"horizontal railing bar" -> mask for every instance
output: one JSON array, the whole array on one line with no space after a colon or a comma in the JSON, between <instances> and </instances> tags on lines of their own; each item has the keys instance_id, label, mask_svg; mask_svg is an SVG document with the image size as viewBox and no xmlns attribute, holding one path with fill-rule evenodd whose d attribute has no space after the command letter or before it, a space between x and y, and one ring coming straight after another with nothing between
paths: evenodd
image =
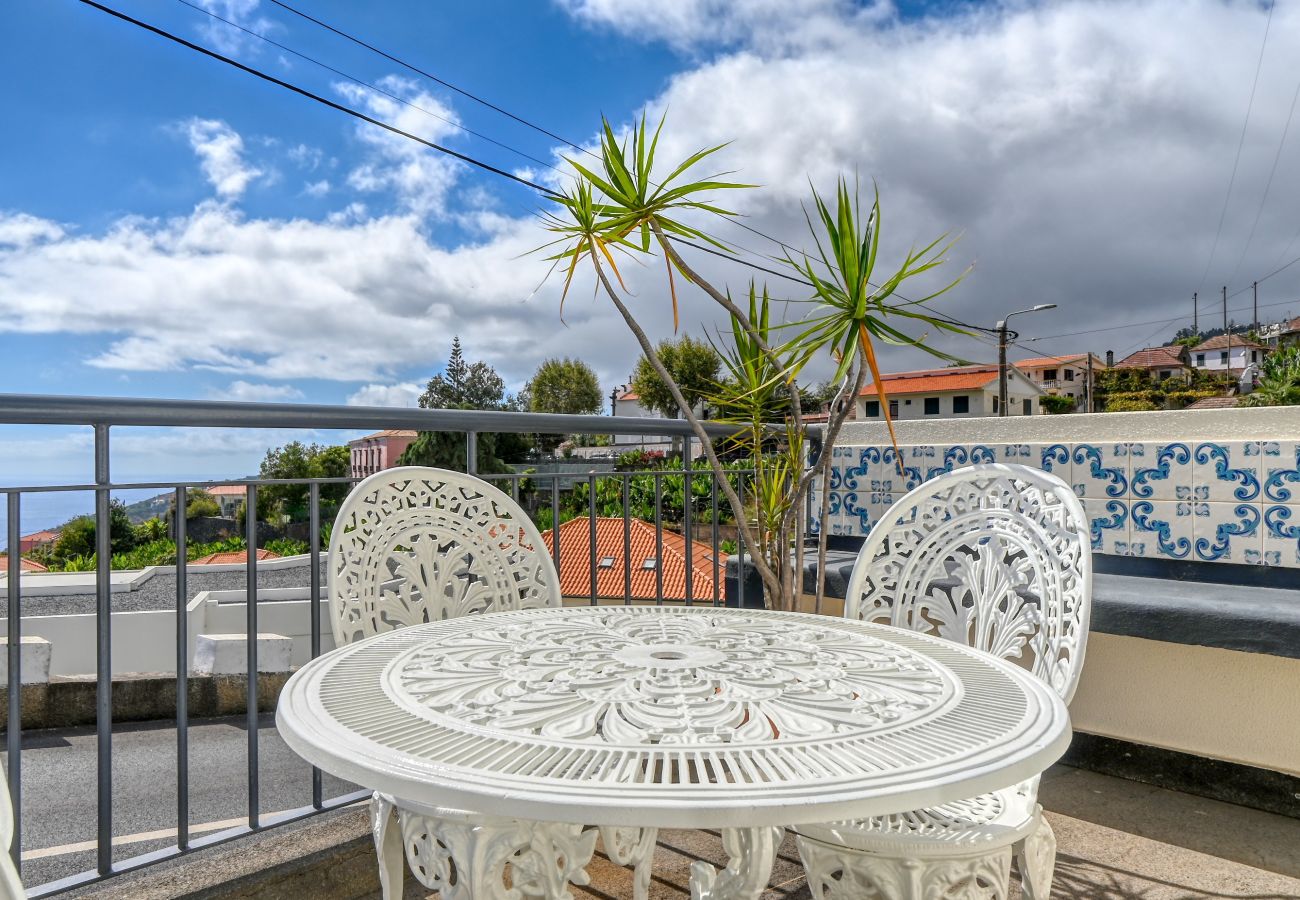
<instances>
[{"instance_id":1,"label":"horizontal railing bar","mask_svg":"<svg viewBox=\"0 0 1300 900\"><path fill-rule=\"evenodd\" d=\"M26 890L27 896L32 899L50 896L143 868L156 863L190 854L196 850L225 843L236 839L309 818L322 812L341 808L369 800L374 792L362 790L353 792L325 801L320 810L310 805L263 817L261 825L255 829L241 825L190 840L188 851L172 846L117 862L104 875L92 869Z\"/></svg>"},{"instance_id":2,"label":"horizontal railing bar","mask_svg":"<svg viewBox=\"0 0 1300 900\"><path fill-rule=\"evenodd\" d=\"M405 428L427 431L569 434L576 433L671 436L695 434L689 422L679 419L569 415L499 411L423 409L306 404L9 394L0 394L0 424L97 425L248 428L359 429L384 429ZM705 424L706 432L720 437L736 433L737 426Z\"/></svg>"}]
</instances>

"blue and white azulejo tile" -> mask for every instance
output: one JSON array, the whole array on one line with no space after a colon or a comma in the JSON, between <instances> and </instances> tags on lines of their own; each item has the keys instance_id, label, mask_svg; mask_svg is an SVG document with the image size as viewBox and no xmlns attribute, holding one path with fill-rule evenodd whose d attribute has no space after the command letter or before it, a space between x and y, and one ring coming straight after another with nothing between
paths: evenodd
<instances>
[{"instance_id":1,"label":"blue and white azulejo tile","mask_svg":"<svg viewBox=\"0 0 1300 900\"><path fill-rule=\"evenodd\" d=\"M1254 557L1262 548L1261 513L1259 505L1254 503L1209 502L1195 501L1191 504L1196 510L1206 509L1208 514L1196 516L1194 525L1195 541L1195 558L1202 561L1246 563L1248 554Z\"/></svg>"},{"instance_id":2,"label":"blue and white azulejo tile","mask_svg":"<svg viewBox=\"0 0 1300 900\"><path fill-rule=\"evenodd\" d=\"M1191 558L1195 537L1195 519L1209 517L1208 504L1182 501L1157 501L1137 500L1132 503L1130 510L1131 519L1130 542L1140 543L1144 546L1142 556L1181 560Z\"/></svg>"},{"instance_id":3,"label":"blue and white azulejo tile","mask_svg":"<svg viewBox=\"0 0 1300 900\"><path fill-rule=\"evenodd\" d=\"M1267 467L1266 460L1277 461L1281 450L1277 441L1231 441L1227 442L1198 442L1193 449L1193 489L1211 502L1259 502L1262 498L1261 474Z\"/></svg>"},{"instance_id":4,"label":"blue and white azulejo tile","mask_svg":"<svg viewBox=\"0 0 1300 900\"><path fill-rule=\"evenodd\" d=\"M1129 483L1128 476L1130 456L1130 445L1113 443L1095 444L1072 444L1071 453L1071 473L1069 481L1079 496L1090 498L1122 499L1128 497Z\"/></svg>"},{"instance_id":5,"label":"blue and white azulejo tile","mask_svg":"<svg viewBox=\"0 0 1300 900\"><path fill-rule=\"evenodd\" d=\"M1186 442L1133 444L1130 449L1129 490L1134 500L1183 500L1208 499L1208 496L1199 498L1195 497L1192 490L1193 480L1192 449Z\"/></svg>"}]
</instances>

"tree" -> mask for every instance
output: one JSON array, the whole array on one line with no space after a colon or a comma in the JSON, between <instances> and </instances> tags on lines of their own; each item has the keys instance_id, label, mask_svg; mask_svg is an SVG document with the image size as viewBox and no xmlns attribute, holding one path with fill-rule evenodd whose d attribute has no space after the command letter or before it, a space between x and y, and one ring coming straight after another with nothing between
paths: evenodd
<instances>
[{"instance_id":1,"label":"tree","mask_svg":"<svg viewBox=\"0 0 1300 900\"><path fill-rule=\"evenodd\" d=\"M92 515L74 517L59 528L60 536L51 549L49 557L57 565L75 557L89 557L96 553L96 518ZM112 553L126 552L136 547L137 537L134 526L131 522L124 503L120 500L112 499L109 506L110 544Z\"/></svg>"},{"instance_id":2,"label":"tree","mask_svg":"<svg viewBox=\"0 0 1300 900\"><path fill-rule=\"evenodd\" d=\"M454 336L451 353L443 373L432 377L418 402L422 408L437 409L471 409L488 410L504 408L505 383L492 367L480 360L469 365L465 362L459 338Z\"/></svg>"},{"instance_id":3,"label":"tree","mask_svg":"<svg viewBox=\"0 0 1300 900\"><path fill-rule=\"evenodd\" d=\"M200 517L216 517L221 515L221 509L219 504L211 494L200 489L187 490L186 505L186 521Z\"/></svg>"},{"instance_id":4,"label":"tree","mask_svg":"<svg viewBox=\"0 0 1300 900\"><path fill-rule=\"evenodd\" d=\"M281 447L269 450L260 466L260 477L266 479L309 479L347 477L351 470L350 452L346 446L327 446L294 441ZM259 520L268 521L272 518L287 515L291 521L303 521L309 517L310 485L305 484L265 485L257 490L257 513ZM322 484L319 490L322 515L329 516L350 490L347 483Z\"/></svg>"},{"instance_id":5,"label":"tree","mask_svg":"<svg viewBox=\"0 0 1300 900\"><path fill-rule=\"evenodd\" d=\"M561 359L548 359L540 365L526 389L530 411L541 413L584 415L599 414L603 406L603 399L598 379L594 371L584 361L567 358Z\"/></svg>"},{"instance_id":6,"label":"tree","mask_svg":"<svg viewBox=\"0 0 1300 900\"><path fill-rule=\"evenodd\" d=\"M716 351L708 344L685 335L680 340L662 340L654 351L692 411L717 389L720 359ZM637 362L632 379L632 389L639 395L641 407L655 411L668 418L677 418L682 414L671 389L658 373L650 359L643 355Z\"/></svg>"},{"instance_id":7,"label":"tree","mask_svg":"<svg viewBox=\"0 0 1300 900\"><path fill-rule=\"evenodd\" d=\"M1261 375L1260 380L1254 391L1242 398L1239 405L1248 407L1300 405L1300 347L1293 346L1279 351L1267 357L1261 367Z\"/></svg>"},{"instance_id":8,"label":"tree","mask_svg":"<svg viewBox=\"0 0 1300 900\"><path fill-rule=\"evenodd\" d=\"M1044 395L1040 400L1040 405L1047 414L1064 414L1076 412L1077 402L1074 398L1062 395Z\"/></svg>"}]
</instances>

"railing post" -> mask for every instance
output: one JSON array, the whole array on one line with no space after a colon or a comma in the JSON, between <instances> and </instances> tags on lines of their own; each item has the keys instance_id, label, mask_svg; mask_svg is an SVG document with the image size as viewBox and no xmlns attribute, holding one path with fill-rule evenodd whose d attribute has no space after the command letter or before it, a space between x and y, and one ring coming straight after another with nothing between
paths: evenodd
<instances>
[{"instance_id":1,"label":"railing post","mask_svg":"<svg viewBox=\"0 0 1300 900\"><path fill-rule=\"evenodd\" d=\"M187 547L187 488L181 485L175 489L174 537L176 549L176 713L178 770L177 775L177 845L180 850L187 850L189 845L188 750L188 669L189 659L188 626Z\"/></svg>"},{"instance_id":2,"label":"railing post","mask_svg":"<svg viewBox=\"0 0 1300 900\"><path fill-rule=\"evenodd\" d=\"M692 483L692 438L688 435L683 440L683 529L685 564L685 575L684 592L686 605L692 605L694 600L693 587L693 535L692 520L693 506Z\"/></svg>"},{"instance_id":3,"label":"railing post","mask_svg":"<svg viewBox=\"0 0 1300 900\"><path fill-rule=\"evenodd\" d=\"M110 874L112 866L112 669L111 652L111 493L108 487L110 483L110 426L97 423L94 427L94 457L96 542L96 619L97 625L96 670L97 794L97 868L101 875Z\"/></svg>"},{"instance_id":4,"label":"railing post","mask_svg":"<svg viewBox=\"0 0 1300 900\"><path fill-rule=\"evenodd\" d=\"M8 718L7 723L7 773L12 813L13 831L9 850L15 867L21 871L22 824L21 781L21 562L20 493L12 492L7 495L7 625Z\"/></svg>"},{"instance_id":5,"label":"railing post","mask_svg":"<svg viewBox=\"0 0 1300 900\"><path fill-rule=\"evenodd\" d=\"M257 641L258 631L257 584L257 484L248 483L246 495L246 519L245 523L247 555L246 560L246 719L247 737L248 821L250 829L259 828L259 739Z\"/></svg>"},{"instance_id":6,"label":"railing post","mask_svg":"<svg viewBox=\"0 0 1300 900\"><path fill-rule=\"evenodd\" d=\"M477 474L478 470L477 461L478 435L477 432L470 431L466 433L467 454L466 471L469 474Z\"/></svg>"},{"instance_id":7,"label":"railing post","mask_svg":"<svg viewBox=\"0 0 1300 900\"><path fill-rule=\"evenodd\" d=\"M309 625L310 629L310 658L315 659L321 653L320 588L320 484L312 481L309 491L309 523L310 599ZM319 810L323 806L323 785L321 769L312 766L312 805Z\"/></svg>"}]
</instances>

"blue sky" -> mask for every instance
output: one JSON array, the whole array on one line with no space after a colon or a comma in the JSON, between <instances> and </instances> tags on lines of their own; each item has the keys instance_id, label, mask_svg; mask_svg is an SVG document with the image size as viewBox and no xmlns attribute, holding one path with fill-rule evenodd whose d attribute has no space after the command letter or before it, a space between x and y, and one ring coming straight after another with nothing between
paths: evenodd
<instances>
[{"instance_id":1,"label":"blue sky","mask_svg":"<svg viewBox=\"0 0 1300 900\"><path fill-rule=\"evenodd\" d=\"M575 141L590 143L603 113L622 129L642 110L668 115L663 158L732 140L719 162L761 186L732 204L763 232L803 246L809 180L824 189L839 173L877 179L885 206L887 256L948 230L963 235L947 271L976 267L944 308L962 320L990 324L1011 308L1055 301L1058 310L1024 321L1018 355L1132 349L1168 338L1190 311L1190 294L1240 288L1300 253L1300 155L1287 126L1296 88L1300 11L1284 3L1274 12L1232 192L1225 196L1265 32L1265 5L1244 0L1077 0L1055 3L859 3L846 0L593 0L369 4L298 0L302 8ZM7 135L0 148L0 384L9 392L407 405L443 363L453 333L518 389L547 356L577 355L594 365L606 391L624 379L638 351L622 323L581 284L558 319L558 290L531 249L544 241L531 191L390 137L69 0L13 0L0 33L0 77L7 86ZM265 0L192 1L403 98L414 110L227 28L176 0L113 0L116 8L496 165L542 180L554 174L426 114L431 111L549 162L568 148L295 17ZM124 432L113 462L119 479L233 477L253 471L265 448L291 435ZM87 435L70 430L0 427L0 482L81 481L89 470ZM673 333L658 264L630 273L637 311L655 338ZM1261 319L1300 313L1300 264L1261 284ZM683 297L684 328L698 334L719 318L702 296ZM986 342L928 334L927 343L974 360L992 357ZM715 229L749 259L775 248L722 222ZM753 271L701 258L709 275L743 291ZM884 366L897 370L929 365L924 354L886 350Z\"/></svg>"}]
</instances>

